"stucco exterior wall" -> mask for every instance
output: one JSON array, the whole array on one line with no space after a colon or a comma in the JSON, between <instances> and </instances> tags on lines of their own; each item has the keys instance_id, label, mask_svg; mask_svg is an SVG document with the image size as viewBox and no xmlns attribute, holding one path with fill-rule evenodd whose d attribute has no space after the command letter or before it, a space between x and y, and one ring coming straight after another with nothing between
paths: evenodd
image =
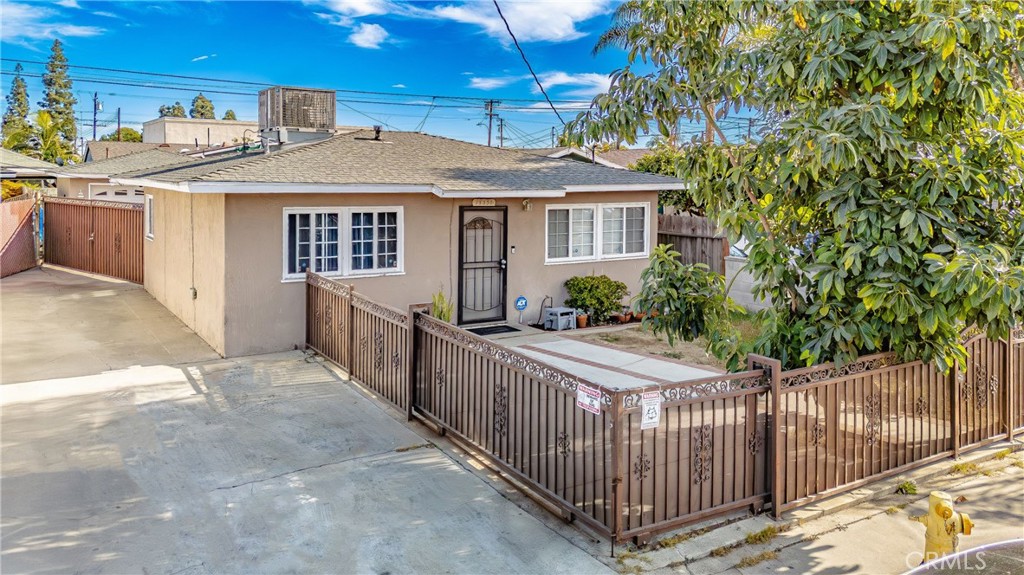
<instances>
[{"instance_id":1,"label":"stucco exterior wall","mask_svg":"<svg viewBox=\"0 0 1024 575\"><path fill-rule=\"evenodd\" d=\"M192 195L146 187L146 195L153 195L153 237L144 239L144 285L146 290L221 354L225 354L224 209L224 196L220 194ZM193 299L192 287L196 290Z\"/></svg>"},{"instance_id":2,"label":"stucco exterior wall","mask_svg":"<svg viewBox=\"0 0 1024 575\"><path fill-rule=\"evenodd\" d=\"M199 146L229 144L235 141L241 142L245 130L250 130L248 136L251 140L254 136L253 132L257 130L258 126L256 122L183 118L170 118L164 117L145 122L143 126L143 142L150 143L194 144L198 141Z\"/></svg>"},{"instance_id":3,"label":"stucco exterior wall","mask_svg":"<svg viewBox=\"0 0 1024 575\"><path fill-rule=\"evenodd\" d=\"M337 278L379 301L403 308L409 304L430 302L432 294L442 289L457 303L459 220L459 206L472 206L472 199L442 199L432 195L378 194L374 195L247 194L225 196L226 305L225 356L235 356L291 349L304 344L304 282L282 280L284 207L381 206L404 206L404 275L363 278ZM656 242L656 192L632 192L628 193L579 193L556 199L531 199L532 209L525 211L521 199L496 200L497 206L507 206L508 250L507 320L517 323L519 316L513 305L517 296L525 296L530 304L523 314L523 323L536 323L545 296L551 296L554 306L561 306L566 297L563 282L574 275L606 274L627 284L632 295L638 290L640 273L646 266L647 258L545 265L546 205L553 204L648 202L648 242L652 248Z\"/></svg>"},{"instance_id":4,"label":"stucco exterior wall","mask_svg":"<svg viewBox=\"0 0 1024 575\"><path fill-rule=\"evenodd\" d=\"M92 183L96 184L101 183L105 184L110 182L106 179L65 178L67 177L56 178L58 196L64 197L88 199L89 195L89 184Z\"/></svg>"}]
</instances>

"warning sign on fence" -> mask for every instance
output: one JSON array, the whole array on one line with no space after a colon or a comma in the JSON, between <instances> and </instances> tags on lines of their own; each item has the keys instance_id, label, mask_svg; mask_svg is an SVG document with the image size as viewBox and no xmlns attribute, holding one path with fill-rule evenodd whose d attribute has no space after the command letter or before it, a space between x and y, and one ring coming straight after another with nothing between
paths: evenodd
<instances>
[{"instance_id":1,"label":"warning sign on fence","mask_svg":"<svg viewBox=\"0 0 1024 575\"><path fill-rule=\"evenodd\" d=\"M660 425L661 405L661 396L660 391L643 392L641 399L641 414L642 414L640 427L642 430L656 428Z\"/></svg>"},{"instance_id":2,"label":"warning sign on fence","mask_svg":"<svg viewBox=\"0 0 1024 575\"><path fill-rule=\"evenodd\" d=\"M581 384L578 384L577 391L576 405L581 408L596 415L600 415L601 411L600 403L601 401L601 391Z\"/></svg>"}]
</instances>

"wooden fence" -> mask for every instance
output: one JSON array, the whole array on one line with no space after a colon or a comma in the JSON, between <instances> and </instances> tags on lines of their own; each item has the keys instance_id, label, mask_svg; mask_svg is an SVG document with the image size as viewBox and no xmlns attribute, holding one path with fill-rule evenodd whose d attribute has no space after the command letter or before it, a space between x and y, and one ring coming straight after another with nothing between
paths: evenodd
<instances>
[{"instance_id":1,"label":"wooden fence","mask_svg":"<svg viewBox=\"0 0 1024 575\"><path fill-rule=\"evenodd\" d=\"M975 333L964 338L971 358L963 370L942 374L923 362L897 363L892 355L873 355L844 366L829 364L782 372L779 361L751 355L747 371L666 385L623 389L593 383L427 315L428 306L412 306L406 311L375 303L345 285L307 273L307 346L348 371L352 379L413 417L417 417L472 448L475 454L512 476L567 517L576 518L615 541L644 538L705 518L747 507L757 510L770 503L776 514L931 461L1007 437L1024 427L1024 330L1016 329L1009 340L992 341ZM596 413L579 408L577 401L587 391L596 399Z\"/></svg>"},{"instance_id":2,"label":"wooden fence","mask_svg":"<svg viewBox=\"0 0 1024 575\"><path fill-rule=\"evenodd\" d=\"M5 277L35 267L38 263L38 255L35 238L35 211L36 202L34 196L28 196L20 199L10 200L0 203L0 277Z\"/></svg>"},{"instance_id":3,"label":"wooden fence","mask_svg":"<svg viewBox=\"0 0 1024 575\"><path fill-rule=\"evenodd\" d=\"M722 275L726 274L725 259L729 254L729 242L708 218L685 213L675 213L673 214L658 214L658 244L671 244L681 255L681 261L686 264L704 263L713 271Z\"/></svg>"}]
</instances>

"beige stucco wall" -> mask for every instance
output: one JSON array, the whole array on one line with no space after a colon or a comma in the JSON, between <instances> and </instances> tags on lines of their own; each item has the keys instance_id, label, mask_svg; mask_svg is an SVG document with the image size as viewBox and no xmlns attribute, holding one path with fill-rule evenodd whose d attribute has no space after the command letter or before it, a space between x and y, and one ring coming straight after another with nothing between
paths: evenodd
<instances>
[{"instance_id":1,"label":"beige stucco wall","mask_svg":"<svg viewBox=\"0 0 1024 575\"><path fill-rule=\"evenodd\" d=\"M197 140L200 146L230 144L236 141L241 142L245 130L249 130L247 136L250 140L256 136L252 133L257 130L258 126L256 122L183 118L170 118L164 117L145 122L143 126L143 143L154 143L194 144ZM218 112L223 113L226 109Z\"/></svg>"},{"instance_id":2,"label":"beige stucco wall","mask_svg":"<svg viewBox=\"0 0 1024 575\"><path fill-rule=\"evenodd\" d=\"M431 295L440 289L456 298L453 283L457 285L459 206L472 204L472 200L441 199L431 195L371 195L245 194L225 197L226 308L224 355L233 356L293 349L304 344L304 284L300 281L282 282L283 236L283 209L289 207L372 206L404 206L404 275L367 278L340 279L373 298L399 307L431 301ZM509 248L507 302L508 320L516 322L519 315L512 304L519 294L528 298L529 306L523 313L524 323L536 323L545 296L552 296L555 306L561 306L566 296L563 282L573 275L606 274L627 284L634 295L639 285L639 276L647 262L646 258L551 265L544 264L546 206L550 204L650 202L649 245L655 245L657 193L651 192L624 193L580 193L553 200L533 199L531 211L524 211L521 199L497 200L496 204L508 206L508 245L516 247L514 255Z\"/></svg>"},{"instance_id":3,"label":"beige stucco wall","mask_svg":"<svg viewBox=\"0 0 1024 575\"><path fill-rule=\"evenodd\" d=\"M146 188L146 193L153 195L154 235L144 240L144 283L146 290L221 354L225 354L224 209L225 202L222 194L193 195L151 188ZM196 298L192 298L192 287L196 288Z\"/></svg>"},{"instance_id":4,"label":"beige stucco wall","mask_svg":"<svg viewBox=\"0 0 1024 575\"><path fill-rule=\"evenodd\" d=\"M80 198L87 199L89 195L88 190L90 183L109 183L109 179L96 179L74 178L60 177L56 179L57 185L58 196L63 197Z\"/></svg>"}]
</instances>

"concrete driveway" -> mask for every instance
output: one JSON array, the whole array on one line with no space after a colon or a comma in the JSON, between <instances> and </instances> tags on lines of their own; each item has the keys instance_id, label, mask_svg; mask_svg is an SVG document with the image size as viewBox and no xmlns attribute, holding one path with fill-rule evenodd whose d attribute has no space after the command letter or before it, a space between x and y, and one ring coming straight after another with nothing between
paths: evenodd
<instances>
[{"instance_id":1,"label":"concrete driveway","mask_svg":"<svg viewBox=\"0 0 1024 575\"><path fill-rule=\"evenodd\" d=\"M543 515L532 515L510 501L495 486L433 446L429 439L338 379L333 372L298 351L233 360L221 359L110 370L93 375L0 385L3 459L0 463L0 561L5 572L58 573L444 573L610 573L608 568L568 540L579 534ZM82 297L78 313L107 313L107 299ZM29 373L24 359L3 357L16 373ZM31 326L12 325L18 332L43 341ZM56 371L73 368L57 357L50 366Z\"/></svg>"},{"instance_id":2,"label":"concrete driveway","mask_svg":"<svg viewBox=\"0 0 1024 575\"><path fill-rule=\"evenodd\" d=\"M137 365L173 364L218 358L218 354L138 285L47 266L16 274L0 280L0 328L0 383L8 383L92 374Z\"/></svg>"}]
</instances>

